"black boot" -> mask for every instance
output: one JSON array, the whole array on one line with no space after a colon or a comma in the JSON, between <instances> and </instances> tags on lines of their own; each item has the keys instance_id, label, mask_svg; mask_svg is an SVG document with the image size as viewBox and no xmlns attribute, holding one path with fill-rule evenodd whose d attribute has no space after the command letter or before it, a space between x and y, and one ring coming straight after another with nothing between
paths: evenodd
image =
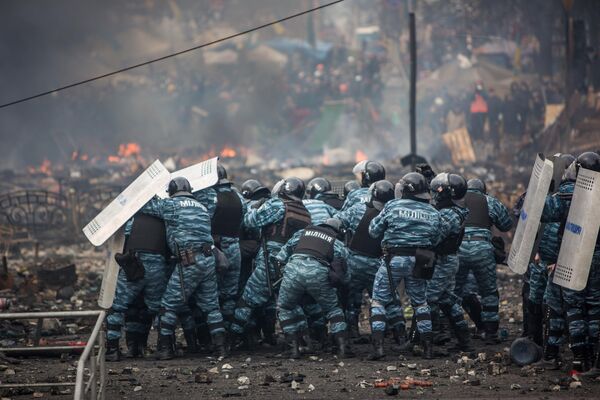
<instances>
[{"instance_id":1,"label":"black boot","mask_svg":"<svg viewBox=\"0 0 600 400\"><path fill-rule=\"evenodd\" d=\"M543 345L543 315L544 317L542 306L541 304L536 304L530 301L528 305L527 333L527 336L533 340L537 344L541 346Z\"/></svg>"},{"instance_id":2,"label":"black boot","mask_svg":"<svg viewBox=\"0 0 600 400\"><path fill-rule=\"evenodd\" d=\"M402 352L413 352L415 345L417 345L419 341L419 336L417 328L416 315L413 315L412 321L411 323L411 327L408 334L407 339L403 346L397 346L397 351Z\"/></svg>"},{"instance_id":3,"label":"black boot","mask_svg":"<svg viewBox=\"0 0 600 400\"><path fill-rule=\"evenodd\" d=\"M206 324L205 320L196 320L196 335L197 351L204 353L209 353L211 349L211 337L208 329L208 325Z\"/></svg>"},{"instance_id":4,"label":"black boot","mask_svg":"<svg viewBox=\"0 0 600 400\"><path fill-rule=\"evenodd\" d=\"M372 350L367 359L373 361L379 360L385 358L384 345L384 337L383 332L376 332L371 335Z\"/></svg>"},{"instance_id":5,"label":"black boot","mask_svg":"<svg viewBox=\"0 0 600 400\"><path fill-rule=\"evenodd\" d=\"M175 346L174 335L168 335L158 334L157 350L155 355L158 360L167 360L175 358Z\"/></svg>"},{"instance_id":6,"label":"black boot","mask_svg":"<svg viewBox=\"0 0 600 400\"><path fill-rule=\"evenodd\" d=\"M286 333L285 336L286 345L287 349L287 357L291 359L299 359L300 357L299 347L298 342L298 337L297 333Z\"/></svg>"},{"instance_id":7,"label":"black boot","mask_svg":"<svg viewBox=\"0 0 600 400\"><path fill-rule=\"evenodd\" d=\"M106 342L106 347L105 360L108 362L115 362L120 361L121 357L121 353L119 345L119 339L107 339Z\"/></svg>"},{"instance_id":8,"label":"black boot","mask_svg":"<svg viewBox=\"0 0 600 400\"><path fill-rule=\"evenodd\" d=\"M127 347L127 351L125 355L126 358L140 358L144 356L145 350L145 334L140 333L136 332L125 332L125 336Z\"/></svg>"},{"instance_id":9,"label":"black boot","mask_svg":"<svg viewBox=\"0 0 600 400\"><path fill-rule=\"evenodd\" d=\"M559 346L547 344L547 338L546 341L543 352L543 356L541 360L531 365L534 367L546 370L556 370L560 369L561 365L559 354Z\"/></svg>"},{"instance_id":10,"label":"black boot","mask_svg":"<svg viewBox=\"0 0 600 400\"><path fill-rule=\"evenodd\" d=\"M462 305L464 309L467 313L475 325L478 332L484 332L484 326L483 322L481 318L482 308L480 301L476 294L470 294L472 295L465 296L462 300Z\"/></svg>"},{"instance_id":11,"label":"black boot","mask_svg":"<svg viewBox=\"0 0 600 400\"><path fill-rule=\"evenodd\" d=\"M276 317L275 313L267 312L264 317L262 325L263 343L269 344L269 345L273 346L277 345L277 337L275 331L276 321Z\"/></svg>"},{"instance_id":12,"label":"black boot","mask_svg":"<svg viewBox=\"0 0 600 400\"><path fill-rule=\"evenodd\" d=\"M334 335L336 343L337 350L336 355L340 358L351 358L355 356L354 352L353 352L348 343L347 338L347 332L342 332Z\"/></svg>"},{"instance_id":13,"label":"black boot","mask_svg":"<svg viewBox=\"0 0 600 400\"><path fill-rule=\"evenodd\" d=\"M214 350L218 357L226 357L228 354L225 341L225 333L223 332L219 332L212 335L212 341L214 348Z\"/></svg>"},{"instance_id":14,"label":"black boot","mask_svg":"<svg viewBox=\"0 0 600 400\"><path fill-rule=\"evenodd\" d=\"M348 331L348 336L352 339L359 338L360 336L358 321L359 314L355 312L349 312L347 317Z\"/></svg>"},{"instance_id":15,"label":"black boot","mask_svg":"<svg viewBox=\"0 0 600 400\"><path fill-rule=\"evenodd\" d=\"M586 372L581 374L581 376L587 379L595 379L599 377L600 377L600 351L597 351L594 362L592 364L590 369Z\"/></svg>"},{"instance_id":16,"label":"black boot","mask_svg":"<svg viewBox=\"0 0 600 400\"><path fill-rule=\"evenodd\" d=\"M454 331L457 339L457 343L453 350L464 352L471 352L475 350L471 343L471 336L468 327L465 322L465 324L461 326L455 326Z\"/></svg>"},{"instance_id":17,"label":"black boot","mask_svg":"<svg viewBox=\"0 0 600 400\"><path fill-rule=\"evenodd\" d=\"M407 340L406 339L406 329L404 325L400 325L393 328L392 332L393 334L394 340L397 346L401 347L405 346Z\"/></svg>"},{"instance_id":18,"label":"black boot","mask_svg":"<svg viewBox=\"0 0 600 400\"><path fill-rule=\"evenodd\" d=\"M195 354L199 352L199 350L197 332L195 328L191 329L186 329L183 331L185 340L187 345L186 352L189 354Z\"/></svg>"},{"instance_id":19,"label":"black boot","mask_svg":"<svg viewBox=\"0 0 600 400\"><path fill-rule=\"evenodd\" d=\"M315 352L315 344L313 343L313 339L312 334L308 332L310 331L304 330L298 335L300 339L298 343L300 353L308 355L316 353Z\"/></svg>"},{"instance_id":20,"label":"black boot","mask_svg":"<svg viewBox=\"0 0 600 400\"><path fill-rule=\"evenodd\" d=\"M577 346L571 348L572 352L573 352L574 358L572 362L572 367L571 374L580 374L586 371L586 345L581 345Z\"/></svg>"},{"instance_id":21,"label":"black boot","mask_svg":"<svg viewBox=\"0 0 600 400\"><path fill-rule=\"evenodd\" d=\"M420 335L422 336L421 337L421 344L423 348L423 358L428 359L433 359L434 357L433 344L433 336L431 332Z\"/></svg>"},{"instance_id":22,"label":"black boot","mask_svg":"<svg viewBox=\"0 0 600 400\"><path fill-rule=\"evenodd\" d=\"M313 342L313 347L319 348L324 351L328 346L329 342L329 337L328 333L327 326L323 325L318 325L310 328L310 335Z\"/></svg>"},{"instance_id":23,"label":"black boot","mask_svg":"<svg viewBox=\"0 0 600 400\"><path fill-rule=\"evenodd\" d=\"M498 337L498 331L499 323L497 322L484 322L485 336L485 344L490 345L492 345L500 343L500 341Z\"/></svg>"}]
</instances>

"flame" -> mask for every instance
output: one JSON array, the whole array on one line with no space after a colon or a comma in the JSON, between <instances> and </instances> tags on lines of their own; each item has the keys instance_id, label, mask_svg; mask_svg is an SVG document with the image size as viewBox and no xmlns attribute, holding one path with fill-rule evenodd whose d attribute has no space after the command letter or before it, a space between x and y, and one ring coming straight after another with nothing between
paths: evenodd
<instances>
[{"instance_id":1,"label":"flame","mask_svg":"<svg viewBox=\"0 0 600 400\"><path fill-rule=\"evenodd\" d=\"M322 164L325 166L329 166L330 164L330 160L328 155L326 154L325 153L322 157Z\"/></svg>"},{"instance_id":2,"label":"flame","mask_svg":"<svg viewBox=\"0 0 600 400\"><path fill-rule=\"evenodd\" d=\"M131 143L120 144L119 146L118 155L122 157L135 156L140 155L141 152L141 148L139 144L135 143Z\"/></svg>"},{"instance_id":3,"label":"flame","mask_svg":"<svg viewBox=\"0 0 600 400\"><path fill-rule=\"evenodd\" d=\"M118 156L110 155L109 157L108 155L107 161L110 163L119 163L121 160L122 159Z\"/></svg>"},{"instance_id":4,"label":"flame","mask_svg":"<svg viewBox=\"0 0 600 400\"><path fill-rule=\"evenodd\" d=\"M27 167L27 169L30 174L41 173L50 176L52 175L52 166L51 162L47 159L44 159L41 165L37 168L32 166Z\"/></svg>"},{"instance_id":5,"label":"flame","mask_svg":"<svg viewBox=\"0 0 600 400\"><path fill-rule=\"evenodd\" d=\"M226 147L223 148L220 153L220 157L227 158L231 158L236 157L237 153L235 149L226 146Z\"/></svg>"},{"instance_id":6,"label":"flame","mask_svg":"<svg viewBox=\"0 0 600 400\"><path fill-rule=\"evenodd\" d=\"M362 151L361 150L357 150L355 154L355 162L358 162L363 161L368 159L367 155Z\"/></svg>"}]
</instances>

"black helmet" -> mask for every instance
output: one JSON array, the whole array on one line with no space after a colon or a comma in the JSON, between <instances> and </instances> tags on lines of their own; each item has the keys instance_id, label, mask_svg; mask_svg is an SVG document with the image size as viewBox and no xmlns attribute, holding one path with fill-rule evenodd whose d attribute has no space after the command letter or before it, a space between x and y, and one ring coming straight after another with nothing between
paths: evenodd
<instances>
[{"instance_id":1,"label":"black helmet","mask_svg":"<svg viewBox=\"0 0 600 400\"><path fill-rule=\"evenodd\" d=\"M370 188L369 191L371 199L371 203L376 210L382 210L384 205L395 197L394 190L394 185L390 182L386 180L380 180L380 181L373 183Z\"/></svg>"},{"instance_id":2,"label":"black helmet","mask_svg":"<svg viewBox=\"0 0 600 400\"><path fill-rule=\"evenodd\" d=\"M585 152L578 156L576 160L572 162L570 166L566 169L564 174L562 178L563 181L575 181L577 177L580 167L598 172L600 172L600 155L594 152Z\"/></svg>"},{"instance_id":3,"label":"black helmet","mask_svg":"<svg viewBox=\"0 0 600 400\"><path fill-rule=\"evenodd\" d=\"M344 186L344 197L347 197L349 193L361 187L359 183L355 180L351 180L351 181L346 182Z\"/></svg>"},{"instance_id":4,"label":"black helmet","mask_svg":"<svg viewBox=\"0 0 600 400\"><path fill-rule=\"evenodd\" d=\"M326 179L321 177L317 177L310 180L306 188L307 196L313 200L318 194L329 192L332 190L331 183Z\"/></svg>"},{"instance_id":5,"label":"black helmet","mask_svg":"<svg viewBox=\"0 0 600 400\"><path fill-rule=\"evenodd\" d=\"M265 187L258 181L254 179L246 180L242 185L241 190L242 195L245 199L252 200L257 200L264 197L269 197L270 193L269 189Z\"/></svg>"},{"instance_id":6,"label":"black helmet","mask_svg":"<svg viewBox=\"0 0 600 400\"><path fill-rule=\"evenodd\" d=\"M332 229L337 233L341 232L342 226L342 221L336 218L328 218L323 222L317 225L319 226L328 227Z\"/></svg>"},{"instance_id":7,"label":"black helmet","mask_svg":"<svg viewBox=\"0 0 600 400\"><path fill-rule=\"evenodd\" d=\"M428 200L432 198L429 192L429 186L426 179L422 174L415 172L410 172L402 177L398 183L397 188L400 193L402 199L415 199Z\"/></svg>"},{"instance_id":8,"label":"black helmet","mask_svg":"<svg viewBox=\"0 0 600 400\"><path fill-rule=\"evenodd\" d=\"M475 190L480 192L483 194L487 194L487 188L485 182L480 179L476 178L467 181L467 188L471 190Z\"/></svg>"},{"instance_id":9,"label":"black helmet","mask_svg":"<svg viewBox=\"0 0 600 400\"><path fill-rule=\"evenodd\" d=\"M465 196L467 189L467 182L463 177L457 174L447 173L440 173L430 182L430 187L434 200L438 203L450 200L455 204L462 205L461 201Z\"/></svg>"},{"instance_id":10,"label":"black helmet","mask_svg":"<svg viewBox=\"0 0 600 400\"><path fill-rule=\"evenodd\" d=\"M558 186L565 175L565 170L576 160L574 156L570 154L555 153L552 158L554 168L552 181L550 187L550 192L556 191ZM575 180L576 176L572 179Z\"/></svg>"},{"instance_id":11,"label":"black helmet","mask_svg":"<svg viewBox=\"0 0 600 400\"><path fill-rule=\"evenodd\" d=\"M421 173L428 181L430 184L432 180L436 175L432 168L429 164L425 163L420 163L422 164L417 164L415 168L415 172Z\"/></svg>"},{"instance_id":12,"label":"black helmet","mask_svg":"<svg viewBox=\"0 0 600 400\"><path fill-rule=\"evenodd\" d=\"M169 182L168 189L167 191L170 197L174 197L175 195L182 194L191 194L192 188L189 182L186 178L182 177L176 177Z\"/></svg>"},{"instance_id":13,"label":"black helmet","mask_svg":"<svg viewBox=\"0 0 600 400\"><path fill-rule=\"evenodd\" d=\"M300 179L295 177L290 177L280 181L274 186L273 193L274 194L280 197L284 197L293 200L301 201L304 196L305 190L305 186L304 182Z\"/></svg>"},{"instance_id":14,"label":"black helmet","mask_svg":"<svg viewBox=\"0 0 600 400\"><path fill-rule=\"evenodd\" d=\"M381 163L374 161L365 160L356 164L354 168L353 167L353 172L357 177L360 181L361 187L367 187L376 182L380 180L385 179L385 169Z\"/></svg>"},{"instance_id":15,"label":"black helmet","mask_svg":"<svg viewBox=\"0 0 600 400\"><path fill-rule=\"evenodd\" d=\"M224 168L222 164L219 163L217 166L218 181L217 184L220 185L231 184L231 182L226 178L228 178L226 169Z\"/></svg>"}]
</instances>

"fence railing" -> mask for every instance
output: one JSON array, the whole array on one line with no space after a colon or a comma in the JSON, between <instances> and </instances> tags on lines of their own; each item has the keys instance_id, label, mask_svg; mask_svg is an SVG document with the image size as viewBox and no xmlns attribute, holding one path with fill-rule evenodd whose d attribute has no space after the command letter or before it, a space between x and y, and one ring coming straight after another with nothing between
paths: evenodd
<instances>
[{"instance_id":1,"label":"fence railing","mask_svg":"<svg viewBox=\"0 0 600 400\"><path fill-rule=\"evenodd\" d=\"M51 312L9 313L0 313L0 320L12 320L33 319L37 320L37 324L33 347L0 347L0 352L8 354L13 353L31 353L53 351L59 352L64 351L83 350L78 362L75 382L61 382L13 383L0 384L0 388L23 388L46 387L74 387L74 400L80 400L87 398L104 400L106 388L105 349L104 337L101 333L106 311L73 311ZM85 317L97 317L96 322L85 346L39 346L41 327L45 318L66 319L83 318ZM88 374L86 379L86 369Z\"/></svg>"}]
</instances>

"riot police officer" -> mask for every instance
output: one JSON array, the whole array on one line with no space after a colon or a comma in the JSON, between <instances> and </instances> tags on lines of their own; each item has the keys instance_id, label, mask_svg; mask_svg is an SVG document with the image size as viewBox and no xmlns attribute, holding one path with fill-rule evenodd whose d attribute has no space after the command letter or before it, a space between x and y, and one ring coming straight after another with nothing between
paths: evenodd
<instances>
[{"instance_id":1,"label":"riot police officer","mask_svg":"<svg viewBox=\"0 0 600 400\"><path fill-rule=\"evenodd\" d=\"M187 310L190 296L194 297L196 306L205 314L213 343L221 356L225 355L224 338L225 329L222 315L219 308L217 283L215 267L214 245L210 230L211 220L207 209L193 197L191 185L184 177L178 177L170 181L168 188L169 198L162 200L155 197L142 208L142 212L162 219L165 223L168 246L176 261L176 266L168 281L161 303L157 356L160 360L174 358L174 333L178 315Z\"/></svg>"},{"instance_id":2,"label":"riot police officer","mask_svg":"<svg viewBox=\"0 0 600 400\"><path fill-rule=\"evenodd\" d=\"M121 336L121 330L126 314L133 304L138 296L142 296L147 310L138 314L139 324L129 323L126 332L126 340L129 357L138 357L143 355L146 344L147 321L152 319L159 312L161 299L165 291L167 280L168 269L166 260L169 255L166 238L165 224L162 220L139 211L126 225L125 230L126 239L123 254L117 254L116 258L121 267L119 273L114 301L107 317L107 342L106 359L110 361L118 361L120 357L119 340ZM144 319L144 326L139 326Z\"/></svg>"},{"instance_id":3,"label":"riot police officer","mask_svg":"<svg viewBox=\"0 0 600 400\"><path fill-rule=\"evenodd\" d=\"M308 182L306 191L308 199L315 199L323 201L326 204L332 207L336 210L340 210L343 206L344 200L332 191L332 186L330 181L325 178L317 177Z\"/></svg>"},{"instance_id":4,"label":"riot police officer","mask_svg":"<svg viewBox=\"0 0 600 400\"><path fill-rule=\"evenodd\" d=\"M457 349L461 351L471 351L470 336L467 323L464 319L464 311L454 295L455 279L459 267L458 252L464 233L464 223L469 211L463 207L464 203L463 199L467 191L467 182L461 175L449 173L441 173L431 180L430 186L434 204L440 212L443 222L448 225L449 235L436 246L435 250L437 255L433 277L427 284L427 301L431 309L433 334L440 333L440 311L447 317L458 341Z\"/></svg>"},{"instance_id":5,"label":"riot police officer","mask_svg":"<svg viewBox=\"0 0 600 400\"><path fill-rule=\"evenodd\" d=\"M349 208L353 205L358 202L367 200L368 189L371 184L384 179L386 174L385 169L381 163L374 161L365 160L356 164L353 169L353 173L360 184L361 187L349 193L345 199L344 204L341 210L343 211Z\"/></svg>"},{"instance_id":6,"label":"riot police officer","mask_svg":"<svg viewBox=\"0 0 600 400\"><path fill-rule=\"evenodd\" d=\"M255 262L255 268L246 285L236 307L234 318L231 329L235 335L241 337L251 319L253 310L263 306L271 299L274 291L273 284L277 279L279 272L276 265L271 262L269 256L277 254L283 245L298 231L311 223L311 217L308 211L302 203L305 190L304 182L297 178L291 177L278 182L273 189L274 196L268 200L257 209L250 208L244 218L244 226L249 229L258 229L262 230L261 241L261 247Z\"/></svg>"},{"instance_id":7,"label":"riot police officer","mask_svg":"<svg viewBox=\"0 0 600 400\"><path fill-rule=\"evenodd\" d=\"M586 375L593 377L600 375L600 355L593 360L596 344L598 343L600 319L600 267L600 240L597 240L595 246L587 284L584 290L578 291L562 288L562 292L568 325L570 347L574 357L572 368L574 373L585 372L593 361L594 369ZM578 156L576 160L570 165L566 171L558 192L554 195L547 197L545 203L542 215L542 222L560 222L559 233L560 241L565 228L577 177L580 168L600 172L600 156L593 152L585 152Z\"/></svg>"},{"instance_id":8,"label":"riot police officer","mask_svg":"<svg viewBox=\"0 0 600 400\"><path fill-rule=\"evenodd\" d=\"M312 224L317 225L332 217L337 211L334 207L328 204L320 198L325 193L331 191L331 184L326 179L318 177L311 180L307 187L306 193L308 198L303 200L304 205L311 215Z\"/></svg>"},{"instance_id":9,"label":"riot police officer","mask_svg":"<svg viewBox=\"0 0 600 400\"><path fill-rule=\"evenodd\" d=\"M387 180L381 180L371 185L369 192L370 200L365 203L359 202L345 211L339 212L336 216L342 223L345 228L348 242L348 256L347 263L351 278L349 285L349 292L347 320L351 337L359 336L358 323L358 317L360 312L363 296L363 292L366 288L372 297L373 280L379 267L382 254L381 243L381 237L373 239L369 235L369 224L381 211L386 203L394 198L394 185ZM388 323L391 327L400 345L405 335L405 323L404 318L401 314L389 319Z\"/></svg>"},{"instance_id":10,"label":"riot police officer","mask_svg":"<svg viewBox=\"0 0 600 400\"><path fill-rule=\"evenodd\" d=\"M424 176L415 172L405 174L397 186L401 196L386 203L381 213L372 220L369 227L369 234L373 239L383 236L382 243L385 257L376 274L373 286L373 296L371 308L371 323L373 351L368 359L375 360L384 357L383 343L386 321L400 315L402 310L397 299L396 287L400 280L404 280L406 291L416 315L417 327L424 350L424 357L433 358L432 331L430 309L426 297L426 279L431 278L435 254L431 250L448 235L448 225L444 223L438 210L429 204L430 196L428 184Z\"/></svg>"},{"instance_id":11,"label":"riot police officer","mask_svg":"<svg viewBox=\"0 0 600 400\"><path fill-rule=\"evenodd\" d=\"M286 338L291 358L299 358L298 344L304 323L300 303L305 294L311 295L321 307L329 322L330 332L336 340L339 357L347 356L346 347L346 323L342 309L339 307L336 289L330 280L330 275L335 272L342 273L341 283L347 283L349 277L344 265L347 254L344 245L337 238L341 228L341 221L334 219L328 219L322 223L315 225L310 225L299 231L284 245L276 256L277 261L285 265L282 282L277 304L279 315L279 321Z\"/></svg>"},{"instance_id":12,"label":"riot police officer","mask_svg":"<svg viewBox=\"0 0 600 400\"><path fill-rule=\"evenodd\" d=\"M513 223L508 209L497 199L485 193L486 187L482 180L472 179L467 182L468 190L464 200L469 213L465 222L465 234L459 250L459 268L456 278L456 286L455 291L458 296L462 297L464 284L467 280L470 271L472 271L477 281L478 291L481 297L482 310L481 315L485 332L486 342L492 344L498 341L497 333L499 325L499 295L497 286L496 267L496 262L494 254L494 248L491 242L492 236L491 227L496 226L500 231L505 232L511 229Z\"/></svg>"}]
</instances>

